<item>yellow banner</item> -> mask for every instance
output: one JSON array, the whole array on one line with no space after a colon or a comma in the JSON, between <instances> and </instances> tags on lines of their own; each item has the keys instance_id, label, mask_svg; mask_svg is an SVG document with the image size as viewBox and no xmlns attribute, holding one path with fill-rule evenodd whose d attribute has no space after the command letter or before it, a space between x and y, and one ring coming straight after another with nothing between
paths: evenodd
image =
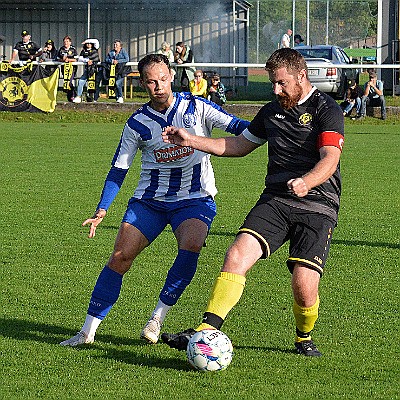
<instances>
[{"instance_id":1,"label":"yellow banner","mask_svg":"<svg viewBox=\"0 0 400 400\"><path fill-rule=\"evenodd\" d=\"M33 112L37 111L50 112L55 110L59 75L59 71L58 67L48 67L37 65L28 64L23 66L14 67L7 62L0 63L0 111L26 111Z\"/></svg>"}]
</instances>

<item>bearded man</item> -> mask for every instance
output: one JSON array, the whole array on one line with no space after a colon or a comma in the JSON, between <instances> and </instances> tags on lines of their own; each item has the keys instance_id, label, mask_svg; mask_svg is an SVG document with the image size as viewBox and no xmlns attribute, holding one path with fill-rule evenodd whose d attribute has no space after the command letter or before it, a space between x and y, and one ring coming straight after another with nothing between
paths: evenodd
<instances>
[{"instance_id":1,"label":"bearded man","mask_svg":"<svg viewBox=\"0 0 400 400\"><path fill-rule=\"evenodd\" d=\"M265 187L256 205L250 210L233 243L227 251L222 269L216 281L200 326L195 330L191 328L179 333L163 333L161 339L171 347L184 350L191 336L197 331L204 329L220 329L228 313L241 298L245 284L246 274L259 259L268 257L289 240L289 256L286 263L291 275L295 329L295 352L307 356L322 356L311 337L311 333L318 317L319 301L319 284L328 254L333 232L337 222L341 189L341 180L339 161L344 140L344 120L342 110L334 100L311 85L307 73L307 67L302 55L293 49L285 48L274 52L265 64L276 98L261 109L247 128L239 136L214 139L191 135L184 129L171 126L164 131L164 142L186 146L219 156L244 156L263 144L268 143L268 170L265 181ZM271 312L266 308L266 316Z\"/></svg>"}]
</instances>

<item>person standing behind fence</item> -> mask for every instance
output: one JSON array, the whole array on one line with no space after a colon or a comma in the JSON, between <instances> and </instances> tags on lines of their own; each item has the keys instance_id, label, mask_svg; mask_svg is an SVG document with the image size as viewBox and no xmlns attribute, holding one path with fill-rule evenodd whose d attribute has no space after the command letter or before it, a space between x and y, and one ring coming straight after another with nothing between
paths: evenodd
<instances>
[{"instance_id":1,"label":"person standing behind fence","mask_svg":"<svg viewBox=\"0 0 400 400\"><path fill-rule=\"evenodd\" d=\"M126 63L130 61L127 51L123 47L123 43L119 40L115 40L113 46L115 47L108 54L106 58L106 69L108 70L111 65L116 65L115 78L115 84L116 100L119 104L124 102L123 95L123 83L125 76L129 73L130 67L126 68Z\"/></svg>"},{"instance_id":2,"label":"person standing behind fence","mask_svg":"<svg viewBox=\"0 0 400 400\"><path fill-rule=\"evenodd\" d=\"M179 65L190 63L194 63L194 56L192 51L189 46L181 41L176 43L175 62ZM193 67L185 67L181 68L177 68L177 74L178 82L180 83L182 91L189 91L189 82L194 79L194 74L196 69Z\"/></svg>"},{"instance_id":3,"label":"person standing behind fence","mask_svg":"<svg viewBox=\"0 0 400 400\"><path fill-rule=\"evenodd\" d=\"M31 36L27 30L23 30L21 34L22 40L16 43L11 56L10 63L12 63L18 54L19 61L30 61L34 60L42 54L42 48L34 42L30 40Z\"/></svg>"},{"instance_id":4,"label":"person standing behind fence","mask_svg":"<svg viewBox=\"0 0 400 400\"><path fill-rule=\"evenodd\" d=\"M283 34L282 39L281 37L280 47L283 48L289 48L290 46L290 38L292 34L292 30L288 28L287 33Z\"/></svg>"},{"instance_id":5,"label":"person standing behind fence","mask_svg":"<svg viewBox=\"0 0 400 400\"><path fill-rule=\"evenodd\" d=\"M168 59L171 65L175 62L174 54L171 48L171 46L169 42L164 41L164 42L161 43L161 47L157 52L157 54L161 54L166 56ZM173 79L173 81L176 73L176 70L171 66L171 73Z\"/></svg>"},{"instance_id":6,"label":"person standing behind fence","mask_svg":"<svg viewBox=\"0 0 400 400\"><path fill-rule=\"evenodd\" d=\"M88 90L87 101L93 101L92 97L89 93L95 93L95 77L97 69L97 63L100 61L98 52L99 44L98 39L88 39L83 42L83 48L81 52L78 61L85 62L85 68L83 74L79 80L78 85L77 95L72 102L77 103L81 103L84 86L88 81Z\"/></svg>"},{"instance_id":7,"label":"person standing behind fence","mask_svg":"<svg viewBox=\"0 0 400 400\"><path fill-rule=\"evenodd\" d=\"M72 41L71 37L67 35L63 39L63 46L58 50L57 60L65 63L62 68L64 83L63 90L66 92L68 101L72 102L76 94L75 87L73 82L75 77L77 67L70 64L76 62L77 52L76 48L72 45Z\"/></svg>"}]
</instances>

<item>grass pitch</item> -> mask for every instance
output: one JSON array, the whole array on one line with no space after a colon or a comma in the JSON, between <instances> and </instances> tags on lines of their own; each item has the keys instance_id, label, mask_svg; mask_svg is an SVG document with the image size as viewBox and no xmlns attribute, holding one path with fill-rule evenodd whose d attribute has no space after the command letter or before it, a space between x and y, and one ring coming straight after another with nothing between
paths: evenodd
<instances>
[{"instance_id":1,"label":"grass pitch","mask_svg":"<svg viewBox=\"0 0 400 400\"><path fill-rule=\"evenodd\" d=\"M320 316L313 337L324 356L317 360L298 356L292 351L294 334L289 273L285 266L287 247L281 249L267 260L261 261L249 272L244 296L229 316L223 328L233 342L235 353L232 364L222 373L198 373L189 367L184 354L161 344L153 346L143 344L138 337L155 304L166 273L175 256L176 246L171 230L167 230L140 255L125 278L120 299L99 329L94 346L78 350L59 346L59 342L76 333L83 323L90 294L98 274L110 254L122 214L139 176L139 156L131 168L123 187L93 240L87 238L88 230L80 224L93 213L123 125L123 118L92 115L85 120L102 122L83 122L82 114L44 117L22 114L14 121L4 113L1 121L0 272L0 399L7 399L250 399L400 399L399 373L399 214L400 136L395 121L347 122L345 150L342 157L343 191L341 212L321 288ZM163 329L173 331L197 325L225 253L244 217L262 190L268 154L265 146L243 159L212 158L219 191L217 198L218 213L200 259L198 271L193 282L167 318Z\"/></svg>"}]
</instances>

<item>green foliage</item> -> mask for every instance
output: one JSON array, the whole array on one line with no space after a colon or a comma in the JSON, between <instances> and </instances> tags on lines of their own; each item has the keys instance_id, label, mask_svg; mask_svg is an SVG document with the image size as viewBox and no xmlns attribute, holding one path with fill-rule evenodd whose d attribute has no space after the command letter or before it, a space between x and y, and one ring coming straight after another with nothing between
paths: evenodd
<instances>
[{"instance_id":1,"label":"green foliage","mask_svg":"<svg viewBox=\"0 0 400 400\"><path fill-rule=\"evenodd\" d=\"M339 224L335 232L326 274L321 283L321 311L313 337L324 355L321 359L305 359L292 352L294 332L291 306L290 277L285 265L287 246L267 259L259 261L249 274L244 295L225 323L224 330L233 341L235 353L231 366L225 372L204 374L190 370L184 355L161 344L153 346L145 345L138 339L140 330L152 311L167 271L175 256L176 246L172 232L168 229L138 258L125 278L120 299L100 328L94 346L79 350L58 346L60 341L76 333L83 323L90 294L99 272L110 254L122 215L139 175L139 157L134 163L118 196L93 240L87 238L88 229L81 227L81 222L93 213L124 122L118 113L114 120L87 121L90 115L58 113L57 120L43 121L36 115L10 121L7 113L0 113L2 153L0 160L1 177L0 262L0 333L0 399L189 399L372 399L382 400L399 398L398 362L399 232L399 158L400 134L392 119L373 127L368 119L362 123L347 122L345 150L342 157L343 193ZM266 148L262 147L245 158L235 159L213 158L219 192L217 197L218 213L202 253L196 278L165 321L165 330L174 331L197 324L225 253L244 217L262 190L267 158Z\"/></svg>"},{"instance_id":2,"label":"green foliage","mask_svg":"<svg viewBox=\"0 0 400 400\"><path fill-rule=\"evenodd\" d=\"M347 47L355 40L363 39L376 34L377 1L359 0L330 0L328 11L328 40L329 44ZM290 28L292 28L293 0L284 1L260 0L259 5L259 60L267 58L272 52L278 48L282 35ZM309 42L314 45L326 43L327 0L311 0L309 12ZM294 32L300 34L306 41L307 27L307 1L295 1L295 21ZM253 2L253 6L250 10L250 34L249 38L250 62L256 62L257 52L257 2Z\"/></svg>"}]
</instances>

